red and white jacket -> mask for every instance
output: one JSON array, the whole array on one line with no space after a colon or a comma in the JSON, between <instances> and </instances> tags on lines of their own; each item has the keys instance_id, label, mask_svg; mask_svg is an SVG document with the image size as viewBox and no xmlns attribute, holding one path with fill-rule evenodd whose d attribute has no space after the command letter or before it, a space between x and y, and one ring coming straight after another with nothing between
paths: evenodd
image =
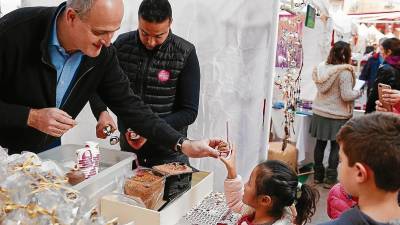
<instances>
[{"instance_id":1,"label":"red and white jacket","mask_svg":"<svg viewBox=\"0 0 400 225\"><path fill-rule=\"evenodd\" d=\"M253 225L252 220L252 216L254 212L253 208L245 204L242 200L244 191L243 184L241 177L239 175L234 179L226 179L224 183L224 190L227 204L231 210L242 215L242 218L239 220L238 225ZM272 224L275 225L293 225L292 220L293 222L293 214L290 207L286 207L283 214L282 218Z\"/></svg>"}]
</instances>

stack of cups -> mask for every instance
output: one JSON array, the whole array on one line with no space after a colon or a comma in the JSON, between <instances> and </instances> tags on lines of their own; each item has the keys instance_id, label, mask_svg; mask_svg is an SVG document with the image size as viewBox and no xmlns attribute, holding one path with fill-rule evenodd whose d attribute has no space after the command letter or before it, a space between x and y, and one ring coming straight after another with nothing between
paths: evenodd
<instances>
[{"instance_id":1,"label":"stack of cups","mask_svg":"<svg viewBox=\"0 0 400 225\"><path fill-rule=\"evenodd\" d=\"M85 147L80 149L76 150L77 160L77 166L78 164L80 170L85 174L86 179L97 174L99 171L100 157L100 153L98 143L92 142L86 142L86 143Z\"/></svg>"}]
</instances>

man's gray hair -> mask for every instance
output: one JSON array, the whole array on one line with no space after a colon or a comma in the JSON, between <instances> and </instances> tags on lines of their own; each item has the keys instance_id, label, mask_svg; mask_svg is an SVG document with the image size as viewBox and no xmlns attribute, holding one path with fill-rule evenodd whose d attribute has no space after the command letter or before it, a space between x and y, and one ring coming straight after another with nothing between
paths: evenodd
<instances>
[{"instance_id":1,"label":"man's gray hair","mask_svg":"<svg viewBox=\"0 0 400 225\"><path fill-rule=\"evenodd\" d=\"M68 0L67 3L67 7L69 7L75 10L80 18L84 18L90 11L93 5L96 0Z\"/></svg>"}]
</instances>

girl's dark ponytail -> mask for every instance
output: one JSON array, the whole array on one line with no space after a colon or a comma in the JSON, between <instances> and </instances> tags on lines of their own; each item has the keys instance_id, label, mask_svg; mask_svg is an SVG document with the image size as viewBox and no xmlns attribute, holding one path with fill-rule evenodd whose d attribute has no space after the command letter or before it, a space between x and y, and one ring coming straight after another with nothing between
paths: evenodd
<instances>
[{"instance_id":1,"label":"girl's dark ponytail","mask_svg":"<svg viewBox=\"0 0 400 225\"><path fill-rule=\"evenodd\" d=\"M299 182L295 205L297 213L297 215L295 221L297 225L302 225L308 222L311 222L311 217L315 214L317 201L320 199L319 191L307 184L302 184L302 186Z\"/></svg>"},{"instance_id":2,"label":"girl's dark ponytail","mask_svg":"<svg viewBox=\"0 0 400 225\"><path fill-rule=\"evenodd\" d=\"M319 199L319 192L314 188L306 184L299 184L297 174L288 165L283 162L274 160L268 160L258 165L256 181L257 195L267 195L271 197L273 201L273 206L268 210L267 214L279 220L283 215L285 207L291 207L295 202L297 214L295 221L296 225L302 225L310 220L310 218L314 215L316 208L316 203Z\"/></svg>"}]
</instances>

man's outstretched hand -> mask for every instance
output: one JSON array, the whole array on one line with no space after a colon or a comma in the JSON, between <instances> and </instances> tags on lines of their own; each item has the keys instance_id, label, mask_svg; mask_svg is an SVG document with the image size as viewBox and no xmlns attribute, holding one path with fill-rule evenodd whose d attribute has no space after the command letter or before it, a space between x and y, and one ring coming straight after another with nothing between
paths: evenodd
<instances>
[{"instance_id":1,"label":"man's outstretched hand","mask_svg":"<svg viewBox=\"0 0 400 225\"><path fill-rule=\"evenodd\" d=\"M216 149L216 147L224 140L220 139L204 139L202 140L185 140L182 144L182 152L189 157L193 158L197 158L210 157L217 158L219 157L219 153Z\"/></svg>"}]
</instances>

